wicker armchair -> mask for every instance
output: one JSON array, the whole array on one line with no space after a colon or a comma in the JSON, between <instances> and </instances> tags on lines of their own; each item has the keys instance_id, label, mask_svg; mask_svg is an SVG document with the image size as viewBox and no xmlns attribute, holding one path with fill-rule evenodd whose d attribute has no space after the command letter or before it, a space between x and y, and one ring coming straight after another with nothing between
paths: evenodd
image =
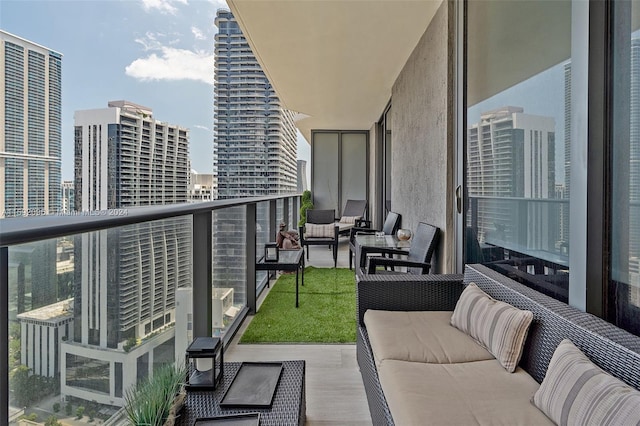
<instances>
[{"instance_id":1,"label":"wicker armchair","mask_svg":"<svg viewBox=\"0 0 640 426\"><path fill-rule=\"evenodd\" d=\"M369 227L356 227L351 228L350 232L349 251L349 269L352 269L352 262L356 252L355 243L355 239L356 235L373 234L380 231ZM399 227L401 220L401 215L394 212L389 212L381 230L386 235L394 235Z\"/></svg>"},{"instance_id":2,"label":"wicker armchair","mask_svg":"<svg viewBox=\"0 0 640 426\"><path fill-rule=\"evenodd\" d=\"M341 216L341 218L336 218L336 224L339 228L339 235L349 235L352 228L361 226L361 222L365 220L366 212L367 214L368 202L365 200L347 200Z\"/></svg>"},{"instance_id":3,"label":"wicker armchair","mask_svg":"<svg viewBox=\"0 0 640 426\"><path fill-rule=\"evenodd\" d=\"M419 222L417 229L413 237L409 251L407 252L401 250L387 249L382 249L383 253L392 254L406 255L407 259L402 259L383 257L372 257L368 258L367 274L372 274L381 273L388 274L395 274L403 272L391 271L376 271L378 266L396 267L401 266L407 267L407 273L412 274L424 274L429 273L431 265L431 258L439 241L439 228L423 222Z\"/></svg>"}]
</instances>

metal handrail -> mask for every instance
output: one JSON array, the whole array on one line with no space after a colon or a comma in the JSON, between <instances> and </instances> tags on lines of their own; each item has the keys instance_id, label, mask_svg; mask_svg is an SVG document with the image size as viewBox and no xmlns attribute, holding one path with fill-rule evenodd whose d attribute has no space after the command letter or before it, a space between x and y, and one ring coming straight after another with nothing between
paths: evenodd
<instances>
[{"instance_id":1,"label":"metal handrail","mask_svg":"<svg viewBox=\"0 0 640 426\"><path fill-rule=\"evenodd\" d=\"M274 196L229 199L206 202L137 207L107 210L62 213L37 216L17 217L0 219L0 247L5 247L20 244L67 236L74 234L99 230L175 217L190 215L232 207L300 196L301 194L294 193Z\"/></svg>"}]
</instances>

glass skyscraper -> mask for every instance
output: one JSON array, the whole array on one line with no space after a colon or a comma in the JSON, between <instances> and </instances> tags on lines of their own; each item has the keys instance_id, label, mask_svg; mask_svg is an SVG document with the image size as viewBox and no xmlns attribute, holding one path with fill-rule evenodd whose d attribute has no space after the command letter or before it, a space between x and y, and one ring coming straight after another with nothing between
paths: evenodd
<instances>
[{"instance_id":1,"label":"glass skyscraper","mask_svg":"<svg viewBox=\"0 0 640 426\"><path fill-rule=\"evenodd\" d=\"M293 113L283 108L273 88L257 60L231 12L222 9L217 12L215 23L219 30L215 40L215 111L214 130L217 153L218 186L219 198L231 198L291 193L297 191L296 132L293 120Z\"/></svg>"},{"instance_id":2,"label":"glass skyscraper","mask_svg":"<svg viewBox=\"0 0 640 426\"><path fill-rule=\"evenodd\" d=\"M0 81L0 92L4 94L4 100L0 106L0 171L4 184L0 189L0 214L4 217L57 213L61 207L60 185L61 181L61 78L62 54L0 30L0 68L4 71Z\"/></svg>"}]
</instances>

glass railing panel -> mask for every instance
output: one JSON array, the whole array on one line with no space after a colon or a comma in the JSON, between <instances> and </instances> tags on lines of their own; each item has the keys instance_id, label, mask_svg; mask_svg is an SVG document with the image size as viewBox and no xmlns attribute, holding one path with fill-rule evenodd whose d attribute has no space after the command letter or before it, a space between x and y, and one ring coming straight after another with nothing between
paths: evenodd
<instances>
[{"instance_id":1,"label":"glass railing panel","mask_svg":"<svg viewBox=\"0 0 640 426\"><path fill-rule=\"evenodd\" d=\"M258 261L264 254L265 243L271 241L275 241L275 236L270 236L270 218L269 211L270 201L256 203L256 261ZM256 271L256 292L258 296L266 285L268 281L268 276L267 271Z\"/></svg>"},{"instance_id":2,"label":"glass railing panel","mask_svg":"<svg viewBox=\"0 0 640 426\"><path fill-rule=\"evenodd\" d=\"M233 322L236 317L247 303L246 284L247 279L246 238L247 223L246 218L246 205L212 211L212 228L213 260L212 267L213 277L212 324L213 328L212 335L222 336Z\"/></svg>"},{"instance_id":3,"label":"glass railing panel","mask_svg":"<svg viewBox=\"0 0 640 426\"><path fill-rule=\"evenodd\" d=\"M276 224L279 225L282 221L286 222L286 218L284 216L284 204L285 200L283 199L278 199L276 202Z\"/></svg>"},{"instance_id":4,"label":"glass railing panel","mask_svg":"<svg viewBox=\"0 0 640 426\"><path fill-rule=\"evenodd\" d=\"M75 414L77 407L83 407L98 419L105 420L123 405L126 390L164 364L183 360L191 329L190 297L192 282L192 216L172 218L141 223L9 247L8 300L10 412L28 411L36 405L45 410L55 410L53 404L64 398ZM64 413L67 406L59 408Z\"/></svg>"}]
</instances>

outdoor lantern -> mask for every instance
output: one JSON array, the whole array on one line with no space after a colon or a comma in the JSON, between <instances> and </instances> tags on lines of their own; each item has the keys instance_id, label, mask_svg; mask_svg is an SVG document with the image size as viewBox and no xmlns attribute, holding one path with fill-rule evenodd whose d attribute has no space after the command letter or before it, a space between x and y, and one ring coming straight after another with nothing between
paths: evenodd
<instances>
[{"instance_id":1,"label":"outdoor lantern","mask_svg":"<svg viewBox=\"0 0 640 426\"><path fill-rule=\"evenodd\" d=\"M270 242L265 244L265 248L264 259L265 262L278 262L279 258L279 249L276 242Z\"/></svg>"},{"instance_id":2,"label":"outdoor lantern","mask_svg":"<svg viewBox=\"0 0 640 426\"><path fill-rule=\"evenodd\" d=\"M224 363L221 339L217 337L196 337L186 350L186 363L188 371L187 380L185 387L188 390L214 390L222 379Z\"/></svg>"}]
</instances>

